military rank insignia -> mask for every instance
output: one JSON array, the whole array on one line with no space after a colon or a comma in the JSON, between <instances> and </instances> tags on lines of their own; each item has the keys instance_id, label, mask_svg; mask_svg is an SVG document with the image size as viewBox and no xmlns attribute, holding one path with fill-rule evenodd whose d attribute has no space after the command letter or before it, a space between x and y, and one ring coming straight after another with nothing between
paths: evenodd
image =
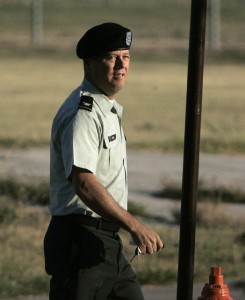
<instances>
[{"instance_id":1,"label":"military rank insignia","mask_svg":"<svg viewBox=\"0 0 245 300\"><path fill-rule=\"evenodd\" d=\"M83 109L88 111L92 111L93 103L93 97L86 95L81 95L80 99L79 108L79 109Z\"/></svg>"}]
</instances>

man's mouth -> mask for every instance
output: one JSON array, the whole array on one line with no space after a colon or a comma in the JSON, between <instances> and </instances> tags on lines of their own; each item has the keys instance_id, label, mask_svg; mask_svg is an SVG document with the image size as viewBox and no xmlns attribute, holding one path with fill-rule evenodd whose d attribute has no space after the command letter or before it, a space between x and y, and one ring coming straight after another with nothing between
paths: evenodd
<instances>
[{"instance_id":1,"label":"man's mouth","mask_svg":"<svg viewBox=\"0 0 245 300\"><path fill-rule=\"evenodd\" d=\"M114 73L113 76L115 78L122 78L126 75L123 73Z\"/></svg>"}]
</instances>

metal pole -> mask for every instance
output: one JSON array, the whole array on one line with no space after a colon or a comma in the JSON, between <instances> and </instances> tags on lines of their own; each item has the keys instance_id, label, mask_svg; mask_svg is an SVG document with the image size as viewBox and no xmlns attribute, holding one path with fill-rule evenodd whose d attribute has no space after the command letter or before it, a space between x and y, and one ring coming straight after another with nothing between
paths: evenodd
<instances>
[{"instance_id":1,"label":"metal pole","mask_svg":"<svg viewBox=\"0 0 245 300\"><path fill-rule=\"evenodd\" d=\"M192 0L191 11L189 49L187 89L186 109L185 132L183 168L182 190L181 213L179 248L178 282L177 287L177 300L192 300L193 294L193 280L194 266L195 244L196 215L197 193L199 162L199 152L201 119L202 97L203 74L205 39L206 19L206 0Z\"/></svg>"}]
</instances>

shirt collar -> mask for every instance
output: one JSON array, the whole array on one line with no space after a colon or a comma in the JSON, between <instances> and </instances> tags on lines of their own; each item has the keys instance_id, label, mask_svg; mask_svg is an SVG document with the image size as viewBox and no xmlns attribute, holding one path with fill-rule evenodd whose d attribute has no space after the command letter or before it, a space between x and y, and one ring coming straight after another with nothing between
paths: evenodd
<instances>
[{"instance_id":1,"label":"shirt collar","mask_svg":"<svg viewBox=\"0 0 245 300\"><path fill-rule=\"evenodd\" d=\"M92 96L94 100L97 104L101 110L104 115L106 115L109 113L113 112L113 110L116 110L116 112L118 116L121 120L122 116L123 110L123 107L114 100L114 104L109 101L107 97L87 80L85 79L84 79L81 85L81 91L86 92L88 92ZM115 109L113 109L114 106Z\"/></svg>"}]
</instances>

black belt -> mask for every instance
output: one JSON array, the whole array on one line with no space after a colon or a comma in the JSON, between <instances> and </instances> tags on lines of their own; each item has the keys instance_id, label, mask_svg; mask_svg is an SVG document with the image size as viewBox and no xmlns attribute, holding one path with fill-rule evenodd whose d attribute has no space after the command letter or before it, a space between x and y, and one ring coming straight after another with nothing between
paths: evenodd
<instances>
[{"instance_id":1,"label":"black belt","mask_svg":"<svg viewBox=\"0 0 245 300\"><path fill-rule=\"evenodd\" d=\"M81 224L93 227L99 230L102 230L112 232L116 232L118 231L120 227L113 223L109 221L105 220L101 218L96 218L82 214L70 214L72 215L58 216L53 216L53 218L69 218L69 219L78 221Z\"/></svg>"}]
</instances>

